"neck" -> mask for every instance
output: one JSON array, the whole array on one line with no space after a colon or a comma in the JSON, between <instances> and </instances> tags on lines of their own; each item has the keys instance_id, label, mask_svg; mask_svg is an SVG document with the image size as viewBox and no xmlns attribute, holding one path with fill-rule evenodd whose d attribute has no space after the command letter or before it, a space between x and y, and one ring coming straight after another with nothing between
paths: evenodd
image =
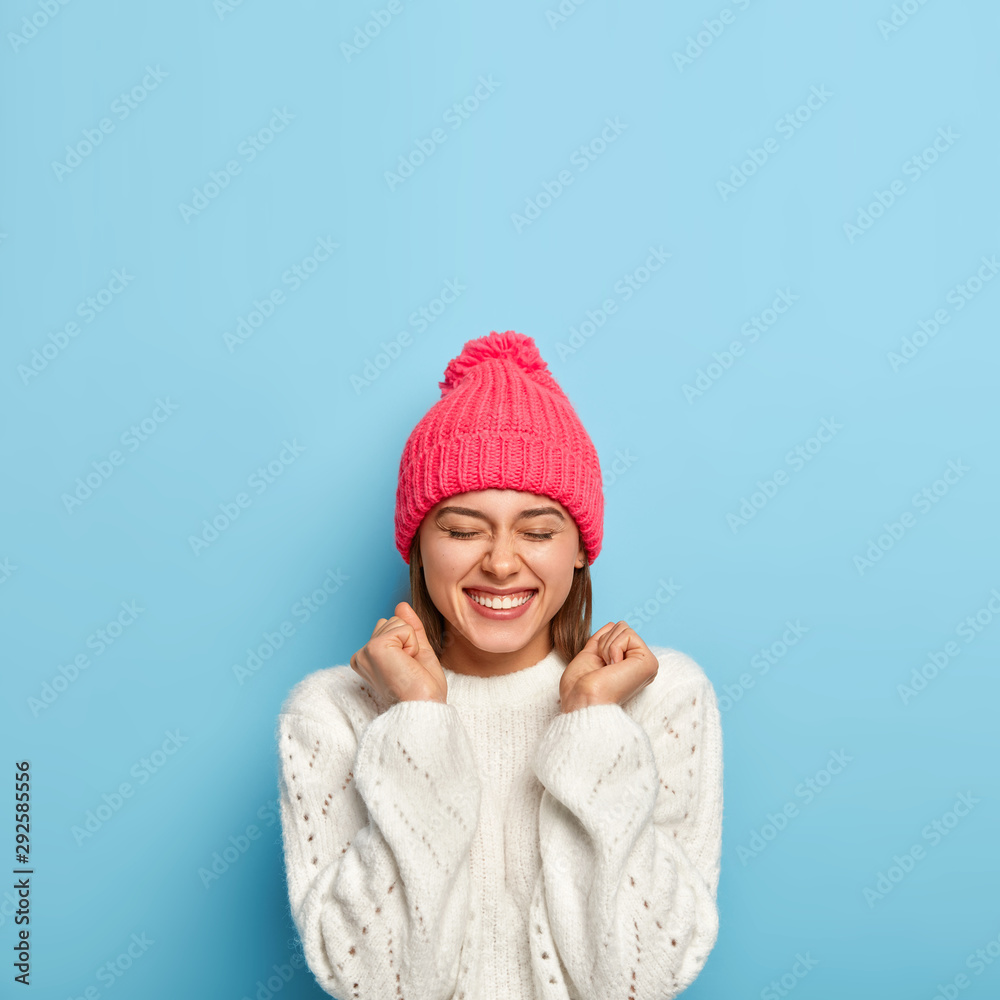
<instances>
[{"instance_id":1,"label":"neck","mask_svg":"<svg viewBox=\"0 0 1000 1000\"><path fill-rule=\"evenodd\" d=\"M517 650L506 652L487 651L475 646L464 636L453 631L446 625L443 651L438 660L442 666L459 674L482 677L491 677L512 673L533 666L550 653L554 647L550 635L550 629L547 622L545 627L523 647Z\"/></svg>"}]
</instances>

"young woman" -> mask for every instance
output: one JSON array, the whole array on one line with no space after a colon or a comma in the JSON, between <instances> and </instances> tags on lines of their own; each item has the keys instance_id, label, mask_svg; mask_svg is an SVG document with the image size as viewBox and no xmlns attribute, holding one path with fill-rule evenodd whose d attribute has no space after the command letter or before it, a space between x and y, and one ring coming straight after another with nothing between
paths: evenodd
<instances>
[{"instance_id":1,"label":"young woman","mask_svg":"<svg viewBox=\"0 0 1000 1000\"><path fill-rule=\"evenodd\" d=\"M319 670L303 678L288 695L278 720L281 815L289 900L307 961L323 990L342 1000L668 1000L696 978L716 940L722 809L722 736L714 689L701 668L683 652L647 645L625 621L609 622L590 635L592 598L589 567L601 549L603 514L600 467L593 444L530 338L510 331L469 341L446 368L440 398L412 432L400 458L394 541L410 569L411 601L398 603L346 665Z\"/></svg>"}]
</instances>

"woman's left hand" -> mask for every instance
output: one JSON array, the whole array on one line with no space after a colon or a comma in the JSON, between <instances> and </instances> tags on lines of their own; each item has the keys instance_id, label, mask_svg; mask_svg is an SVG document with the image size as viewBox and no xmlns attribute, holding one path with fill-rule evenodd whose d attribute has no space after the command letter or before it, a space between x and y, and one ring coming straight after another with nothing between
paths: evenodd
<instances>
[{"instance_id":1,"label":"woman's left hand","mask_svg":"<svg viewBox=\"0 0 1000 1000\"><path fill-rule=\"evenodd\" d=\"M593 634L581 651L565 668L560 683L561 712L566 713L595 704L622 704L654 679L658 670L658 659L625 621L608 623Z\"/></svg>"}]
</instances>

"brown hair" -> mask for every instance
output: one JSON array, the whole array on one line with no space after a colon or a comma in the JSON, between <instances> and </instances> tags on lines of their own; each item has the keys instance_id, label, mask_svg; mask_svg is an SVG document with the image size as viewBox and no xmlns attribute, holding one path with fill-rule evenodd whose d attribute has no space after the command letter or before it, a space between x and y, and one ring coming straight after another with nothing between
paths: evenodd
<instances>
[{"instance_id":1,"label":"brown hair","mask_svg":"<svg viewBox=\"0 0 1000 1000\"><path fill-rule=\"evenodd\" d=\"M585 559L583 567L575 568L571 588L563 604L550 621L550 636L555 648L567 664L583 649L591 634L592 588L588 563ZM440 657L445 642L445 620L432 601L426 585L417 532L414 536L410 548L409 571L411 597L410 604L421 620L435 655Z\"/></svg>"}]
</instances>

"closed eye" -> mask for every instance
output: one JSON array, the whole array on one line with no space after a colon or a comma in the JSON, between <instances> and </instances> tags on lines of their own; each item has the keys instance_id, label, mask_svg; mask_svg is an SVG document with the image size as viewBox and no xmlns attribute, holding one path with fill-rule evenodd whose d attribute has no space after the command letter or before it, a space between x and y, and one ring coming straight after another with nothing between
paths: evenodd
<instances>
[{"instance_id":1,"label":"closed eye","mask_svg":"<svg viewBox=\"0 0 1000 1000\"><path fill-rule=\"evenodd\" d=\"M469 538L479 533L474 531L468 532L462 532L452 529L447 529L450 537L459 538ZM554 532L546 533L525 533L527 537L539 540L552 539Z\"/></svg>"}]
</instances>

